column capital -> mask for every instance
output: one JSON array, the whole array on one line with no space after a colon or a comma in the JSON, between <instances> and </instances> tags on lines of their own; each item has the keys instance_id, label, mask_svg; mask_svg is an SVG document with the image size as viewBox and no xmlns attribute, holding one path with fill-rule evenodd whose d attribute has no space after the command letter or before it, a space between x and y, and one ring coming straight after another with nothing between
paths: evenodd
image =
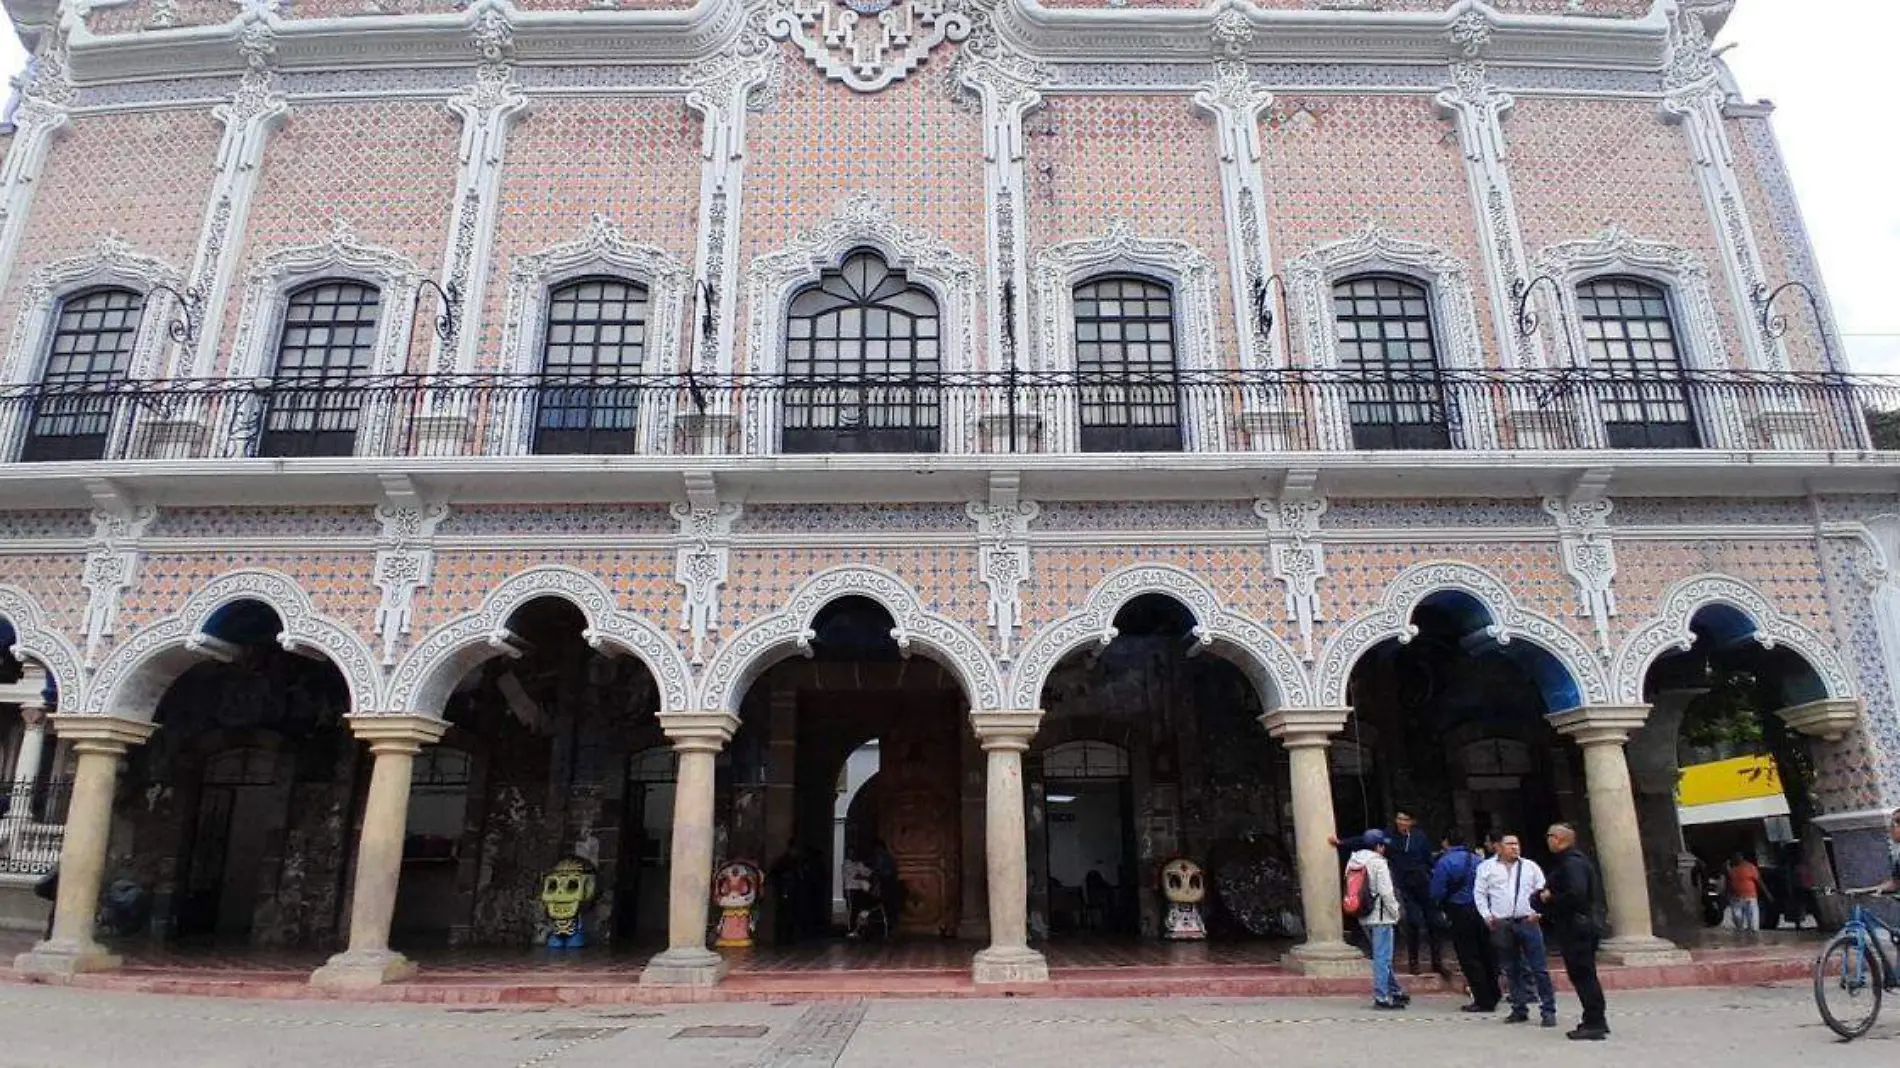
<instances>
[{"instance_id":1,"label":"column capital","mask_svg":"<svg viewBox=\"0 0 1900 1068\"><path fill-rule=\"evenodd\" d=\"M1287 748L1327 747L1333 736L1343 731L1354 710L1348 707L1335 708L1282 708L1271 711L1259 717L1259 721L1267 730L1270 736L1280 740Z\"/></svg>"},{"instance_id":2,"label":"column capital","mask_svg":"<svg viewBox=\"0 0 1900 1068\"><path fill-rule=\"evenodd\" d=\"M48 716L57 738L74 743L74 751L81 753L106 753L120 756L131 746L143 744L157 728L156 724L146 721L107 716L56 713Z\"/></svg>"},{"instance_id":3,"label":"column capital","mask_svg":"<svg viewBox=\"0 0 1900 1068\"><path fill-rule=\"evenodd\" d=\"M421 715L354 715L345 717L352 733L357 739L368 743L373 753L400 752L416 753L424 746L438 742L450 726L447 721Z\"/></svg>"},{"instance_id":4,"label":"column capital","mask_svg":"<svg viewBox=\"0 0 1900 1068\"><path fill-rule=\"evenodd\" d=\"M717 752L729 742L742 723L737 716L724 712L688 712L663 714L658 717L663 732L674 744L675 749L682 752L693 751Z\"/></svg>"},{"instance_id":5,"label":"column capital","mask_svg":"<svg viewBox=\"0 0 1900 1068\"><path fill-rule=\"evenodd\" d=\"M1639 729L1647 722L1651 706L1644 704L1631 705L1596 705L1582 706L1551 715L1548 720L1557 733L1575 739L1580 746L1611 744L1621 745L1627 742L1630 734Z\"/></svg>"},{"instance_id":6,"label":"column capital","mask_svg":"<svg viewBox=\"0 0 1900 1068\"><path fill-rule=\"evenodd\" d=\"M45 728L49 714L48 706L41 704L23 704L19 708L19 713L24 726L29 730L40 730Z\"/></svg>"},{"instance_id":7,"label":"column capital","mask_svg":"<svg viewBox=\"0 0 1900 1068\"><path fill-rule=\"evenodd\" d=\"M1775 713L1792 729L1804 735L1828 741L1838 741L1861 720L1865 710L1864 700L1857 698L1828 698L1780 709Z\"/></svg>"},{"instance_id":8,"label":"column capital","mask_svg":"<svg viewBox=\"0 0 1900 1068\"><path fill-rule=\"evenodd\" d=\"M983 749L987 751L996 749L1022 751L1026 750L1038 729L1044 713L1040 709L1024 710L999 710L971 711L970 716L972 727Z\"/></svg>"}]
</instances>

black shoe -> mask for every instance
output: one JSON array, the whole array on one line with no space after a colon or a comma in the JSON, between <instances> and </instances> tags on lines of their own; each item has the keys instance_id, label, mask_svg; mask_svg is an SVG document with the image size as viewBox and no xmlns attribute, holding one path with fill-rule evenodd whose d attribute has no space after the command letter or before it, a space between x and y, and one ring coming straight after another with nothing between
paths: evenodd
<instances>
[{"instance_id":1,"label":"black shoe","mask_svg":"<svg viewBox=\"0 0 1900 1068\"><path fill-rule=\"evenodd\" d=\"M1528 1022L1529 1018L1526 1012L1518 1010L1514 1010L1502 1021L1507 1024L1516 1024Z\"/></svg>"},{"instance_id":2,"label":"black shoe","mask_svg":"<svg viewBox=\"0 0 1900 1068\"><path fill-rule=\"evenodd\" d=\"M1395 1004L1402 1008L1410 1005L1412 999L1409 994L1401 992L1394 1000Z\"/></svg>"},{"instance_id":3,"label":"black shoe","mask_svg":"<svg viewBox=\"0 0 1900 1068\"><path fill-rule=\"evenodd\" d=\"M1557 1017L1553 1014L1546 1014L1541 1017L1541 1026L1544 1028L1555 1028L1558 1024Z\"/></svg>"},{"instance_id":4,"label":"black shoe","mask_svg":"<svg viewBox=\"0 0 1900 1068\"><path fill-rule=\"evenodd\" d=\"M1579 1027L1566 1033L1567 1038L1574 1041L1602 1041L1606 1039L1609 1033L1607 1029L1583 1027Z\"/></svg>"},{"instance_id":5,"label":"black shoe","mask_svg":"<svg viewBox=\"0 0 1900 1068\"><path fill-rule=\"evenodd\" d=\"M1375 1010L1390 1011L1402 1010L1405 1006L1400 1002L1375 1000L1373 1007Z\"/></svg>"},{"instance_id":6,"label":"black shoe","mask_svg":"<svg viewBox=\"0 0 1900 1068\"><path fill-rule=\"evenodd\" d=\"M1496 1006L1484 1006L1474 1003L1461 1006L1460 1011L1464 1013L1477 1014L1493 1014L1496 1010Z\"/></svg>"}]
</instances>

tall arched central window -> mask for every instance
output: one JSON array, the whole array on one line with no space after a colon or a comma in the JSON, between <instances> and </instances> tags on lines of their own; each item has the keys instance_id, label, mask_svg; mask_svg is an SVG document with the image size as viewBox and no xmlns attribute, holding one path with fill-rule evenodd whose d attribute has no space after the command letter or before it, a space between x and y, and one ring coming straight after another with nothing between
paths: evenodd
<instances>
[{"instance_id":1,"label":"tall arched central window","mask_svg":"<svg viewBox=\"0 0 1900 1068\"><path fill-rule=\"evenodd\" d=\"M1577 288L1579 314L1592 367L1611 379L1602 388L1601 411L1607 443L1611 448L1696 448L1700 444L1681 361L1667 292L1657 285L1635 278L1612 277L1589 280Z\"/></svg>"},{"instance_id":2,"label":"tall arched central window","mask_svg":"<svg viewBox=\"0 0 1900 1068\"><path fill-rule=\"evenodd\" d=\"M644 286L617 278L593 277L563 285L550 291L534 449L538 454L622 454L635 452L640 398L638 375L644 363L650 291Z\"/></svg>"},{"instance_id":3,"label":"tall arched central window","mask_svg":"<svg viewBox=\"0 0 1900 1068\"><path fill-rule=\"evenodd\" d=\"M1446 403L1436 350L1429 293L1424 286L1405 278L1377 275L1347 279L1334 285L1338 365L1344 373L1346 398L1354 449L1442 449L1451 446Z\"/></svg>"},{"instance_id":4,"label":"tall arched central window","mask_svg":"<svg viewBox=\"0 0 1900 1068\"><path fill-rule=\"evenodd\" d=\"M111 391L126 378L145 301L139 293L124 288L96 288L71 295L60 301L46 357L40 395L35 401L20 459L24 461L97 460L105 455L113 411Z\"/></svg>"},{"instance_id":5,"label":"tall arched central window","mask_svg":"<svg viewBox=\"0 0 1900 1068\"><path fill-rule=\"evenodd\" d=\"M940 446L940 312L936 298L869 248L848 253L838 269L825 271L819 282L798 292L789 303L782 449L789 453L888 452L902 453L935 452Z\"/></svg>"},{"instance_id":6,"label":"tall arched central window","mask_svg":"<svg viewBox=\"0 0 1900 1068\"><path fill-rule=\"evenodd\" d=\"M376 287L351 280L329 279L307 284L289 294L280 333L275 369L257 452L261 456L340 456L354 453L360 412L366 398L363 380L371 373L379 322L381 293Z\"/></svg>"},{"instance_id":7,"label":"tall arched central window","mask_svg":"<svg viewBox=\"0 0 1900 1068\"><path fill-rule=\"evenodd\" d=\"M1160 282L1133 276L1109 276L1088 281L1074 289L1076 361L1080 399L1079 447L1086 452L1123 451L1178 451L1182 444L1179 408L1173 290Z\"/></svg>"}]
</instances>

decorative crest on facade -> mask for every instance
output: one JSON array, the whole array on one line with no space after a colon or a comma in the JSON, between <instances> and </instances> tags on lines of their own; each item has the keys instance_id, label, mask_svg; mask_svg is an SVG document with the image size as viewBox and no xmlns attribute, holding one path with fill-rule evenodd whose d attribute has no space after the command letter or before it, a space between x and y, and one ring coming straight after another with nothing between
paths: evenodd
<instances>
[{"instance_id":1,"label":"decorative crest on facade","mask_svg":"<svg viewBox=\"0 0 1900 1068\"><path fill-rule=\"evenodd\" d=\"M1593 622L1602 654L1607 659L1611 653L1610 619L1617 615L1614 581L1618 569L1609 521L1614 505L1608 498L1587 496L1557 497L1544 498L1543 507L1555 520L1559 530L1561 554L1566 570L1576 585L1580 603L1579 614L1589 616Z\"/></svg>"},{"instance_id":2,"label":"decorative crest on facade","mask_svg":"<svg viewBox=\"0 0 1900 1068\"><path fill-rule=\"evenodd\" d=\"M1030 571L1029 525L1041 514L1037 502L1015 498L1013 479L1006 494L993 491L990 501L969 501L965 511L978 527L980 578L989 592L988 622L995 634L1002 663L1009 663L1016 630L1021 626L1023 614L1021 591Z\"/></svg>"},{"instance_id":3,"label":"decorative crest on facade","mask_svg":"<svg viewBox=\"0 0 1900 1068\"><path fill-rule=\"evenodd\" d=\"M785 0L785 5L771 14L766 25L771 36L795 41L824 74L860 92L875 92L907 77L944 41L962 41L971 34L972 20L957 0Z\"/></svg>"},{"instance_id":4,"label":"decorative crest on facade","mask_svg":"<svg viewBox=\"0 0 1900 1068\"><path fill-rule=\"evenodd\" d=\"M1298 628L1302 639L1302 658L1309 664L1315 660L1314 632L1316 623L1321 617L1321 604L1317 589L1318 583L1326 574L1323 543L1319 540L1320 520L1329 505L1324 497L1286 497L1256 500L1254 507L1255 514L1266 522L1270 540L1270 557L1273 576L1284 587L1287 612Z\"/></svg>"},{"instance_id":5,"label":"decorative crest on facade","mask_svg":"<svg viewBox=\"0 0 1900 1068\"><path fill-rule=\"evenodd\" d=\"M414 492L407 479L395 479L386 494L388 499L374 510L381 527L373 580L382 595L373 624L382 641L382 664L396 664L399 641L410 634L415 594L430 582L433 562L433 541L436 530L450 513L447 504L425 500Z\"/></svg>"}]
</instances>

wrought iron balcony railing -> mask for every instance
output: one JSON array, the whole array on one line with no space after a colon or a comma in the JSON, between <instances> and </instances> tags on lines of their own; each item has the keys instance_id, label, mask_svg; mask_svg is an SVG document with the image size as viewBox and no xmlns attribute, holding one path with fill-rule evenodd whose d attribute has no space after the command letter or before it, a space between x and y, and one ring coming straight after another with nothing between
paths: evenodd
<instances>
[{"instance_id":1,"label":"wrought iron balcony railing","mask_svg":"<svg viewBox=\"0 0 1900 1068\"><path fill-rule=\"evenodd\" d=\"M1900 379L1828 374L1707 373L1639 380L1583 371L1465 371L1420 375L1286 370L1149 376L996 373L916 379L795 380L747 376L637 375L610 377L465 375L303 380L163 380L61 388L41 385L0 389L0 461L46 461L340 456L729 455L856 453L1308 452L1362 450L1540 450L1595 449L1860 450L1900 448Z\"/></svg>"}]
</instances>

